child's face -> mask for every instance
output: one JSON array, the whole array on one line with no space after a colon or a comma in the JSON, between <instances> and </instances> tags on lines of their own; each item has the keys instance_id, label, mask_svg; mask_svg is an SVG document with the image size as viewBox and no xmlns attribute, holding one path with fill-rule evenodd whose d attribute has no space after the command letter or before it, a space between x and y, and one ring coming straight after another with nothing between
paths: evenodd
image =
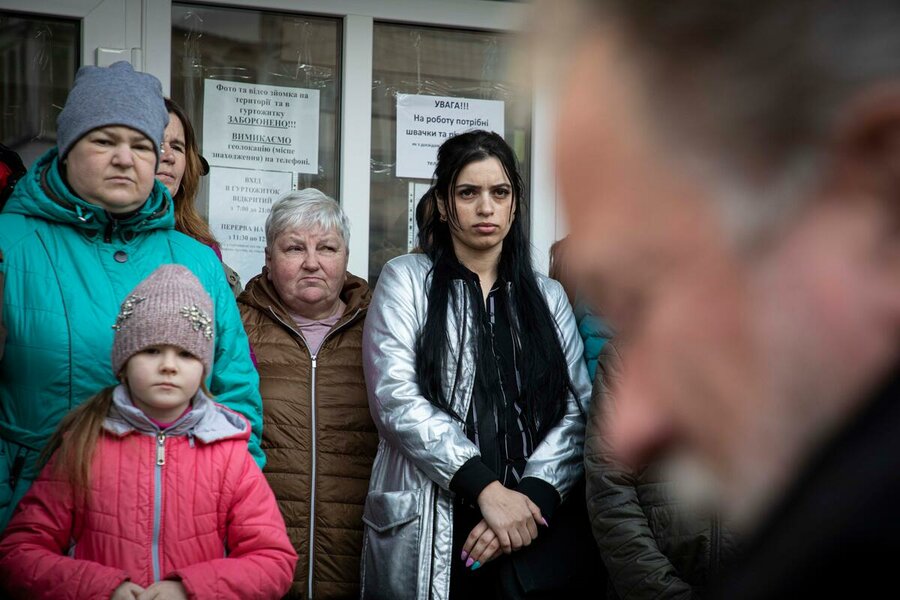
<instances>
[{"instance_id":1,"label":"child's face","mask_svg":"<svg viewBox=\"0 0 900 600\"><path fill-rule=\"evenodd\" d=\"M203 374L203 363L190 353L178 347L170 345L158 345L145 348L130 358L125 366L125 379L129 387L133 403L150 417L163 422L171 422L178 418L188 406L200 387Z\"/></svg>"}]
</instances>

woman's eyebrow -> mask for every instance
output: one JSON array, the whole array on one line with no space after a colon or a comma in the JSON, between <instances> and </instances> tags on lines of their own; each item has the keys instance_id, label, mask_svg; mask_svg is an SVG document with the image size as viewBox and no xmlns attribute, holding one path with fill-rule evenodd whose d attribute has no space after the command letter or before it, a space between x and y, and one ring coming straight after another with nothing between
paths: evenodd
<instances>
[{"instance_id":1,"label":"woman's eyebrow","mask_svg":"<svg viewBox=\"0 0 900 600\"><path fill-rule=\"evenodd\" d=\"M457 184L456 187L457 189L462 188L470 188L481 189L482 186L472 183L465 183L463 184ZM506 182L502 183L491 184L489 187L490 189L494 189L502 187L511 188L511 184Z\"/></svg>"}]
</instances>

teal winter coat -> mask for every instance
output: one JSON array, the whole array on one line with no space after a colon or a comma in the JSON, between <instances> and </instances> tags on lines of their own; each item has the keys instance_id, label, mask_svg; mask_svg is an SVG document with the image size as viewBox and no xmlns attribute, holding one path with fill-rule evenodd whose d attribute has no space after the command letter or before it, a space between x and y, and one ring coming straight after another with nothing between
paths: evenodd
<instances>
[{"instance_id":1,"label":"teal winter coat","mask_svg":"<svg viewBox=\"0 0 900 600\"><path fill-rule=\"evenodd\" d=\"M244 415L251 423L250 451L261 468L266 460L259 446L262 424L262 408L257 375L249 355L249 346L234 298L213 250L174 229L174 208L170 197L158 180L144 206L128 217L114 221L105 210L76 197L61 177L56 148L44 154L19 182L0 215L0 280L6 279L2 299L2 324L7 336L0 360L0 532L4 529L18 501L36 476L36 461L44 445L65 413L102 389L117 382L111 368L112 327L122 301L136 285L162 263L183 264L197 276L213 300L215 311L215 351L213 369L206 382L218 402Z\"/></svg>"},{"instance_id":2,"label":"teal winter coat","mask_svg":"<svg viewBox=\"0 0 900 600\"><path fill-rule=\"evenodd\" d=\"M576 301L574 312L579 331L584 344L584 358L591 380L594 381L597 368L597 361L605 344L612 337L613 332L601 317L595 314L584 302Z\"/></svg>"}]
</instances>

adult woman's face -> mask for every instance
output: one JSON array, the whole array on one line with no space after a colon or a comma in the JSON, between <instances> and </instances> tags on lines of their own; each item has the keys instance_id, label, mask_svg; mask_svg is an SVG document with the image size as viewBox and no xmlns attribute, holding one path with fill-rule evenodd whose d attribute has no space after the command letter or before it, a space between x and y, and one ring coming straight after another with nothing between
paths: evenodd
<instances>
[{"instance_id":1,"label":"adult woman's face","mask_svg":"<svg viewBox=\"0 0 900 600\"><path fill-rule=\"evenodd\" d=\"M161 149L161 156L156 176L165 186L173 198L178 191L186 168L186 142L183 124L176 114L169 112L169 121L164 133L164 139Z\"/></svg>"},{"instance_id":2,"label":"adult woman's face","mask_svg":"<svg viewBox=\"0 0 900 600\"><path fill-rule=\"evenodd\" d=\"M340 302L340 293L346 279L346 269L348 261L348 250L340 233L334 229L324 230L320 228L310 229L295 228L284 231L276 239L271 248L266 248L266 263L269 277L283 302L291 311L309 319L322 319L334 314Z\"/></svg>"},{"instance_id":3,"label":"adult woman's face","mask_svg":"<svg viewBox=\"0 0 900 600\"><path fill-rule=\"evenodd\" d=\"M487 255L496 253L498 257L504 240L510 229L515 216L513 190L511 183L498 159L493 156L482 160L470 163L460 170L454 189L450 190L455 206L458 225L451 224L450 229L455 251L459 260L465 265L471 260L481 260Z\"/></svg>"},{"instance_id":4,"label":"adult woman's face","mask_svg":"<svg viewBox=\"0 0 900 600\"><path fill-rule=\"evenodd\" d=\"M72 147L65 160L66 175L69 184L77 195L88 203L99 206L111 213L127 213L135 210L144 204L150 195L154 182L156 162L156 150L153 144L144 134L125 126L108 126L93 130L84 136Z\"/></svg>"}]
</instances>

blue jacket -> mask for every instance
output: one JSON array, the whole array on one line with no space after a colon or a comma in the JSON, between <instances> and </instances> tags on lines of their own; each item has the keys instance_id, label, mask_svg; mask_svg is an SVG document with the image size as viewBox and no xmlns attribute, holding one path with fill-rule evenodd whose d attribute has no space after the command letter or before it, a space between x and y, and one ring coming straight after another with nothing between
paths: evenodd
<instances>
[{"instance_id":1,"label":"blue jacket","mask_svg":"<svg viewBox=\"0 0 900 600\"><path fill-rule=\"evenodd\" d=\"M606 342L612 337L613 333L609 326L599 316L594 314L583 302L576 301L574 311L579 331L584 344L584 358L589 374L592 383L595 379L598 358Z\"/></svg>"},{"instance_id":2,"label":"blue jacket","mask_svg":"<svg viewBox=\"0 0 900 600\"><path fill-rule=\"evenodd\" d=\"M158 181L144 206L128 218L113 220L106 211L75 196L61 177L56 148L43 155L19 182L0 216L0 279L5 278L2 317L7 336L0 364L0 532L5 526L14 507L36 476L36 458L66 412L103 388L116 383L111 367L112 327L123 298L160 264L179 263L193 271L210 295L215 306L216 336L213 369L206 383L218 402L244 415L251 422L250 450L260 467L266 462L260 447L262 408L257 374L250 359L248 343L233 296L216 255L208 247L174 230L174 209L171 198Z\"/></svg>"}]
</instances>

